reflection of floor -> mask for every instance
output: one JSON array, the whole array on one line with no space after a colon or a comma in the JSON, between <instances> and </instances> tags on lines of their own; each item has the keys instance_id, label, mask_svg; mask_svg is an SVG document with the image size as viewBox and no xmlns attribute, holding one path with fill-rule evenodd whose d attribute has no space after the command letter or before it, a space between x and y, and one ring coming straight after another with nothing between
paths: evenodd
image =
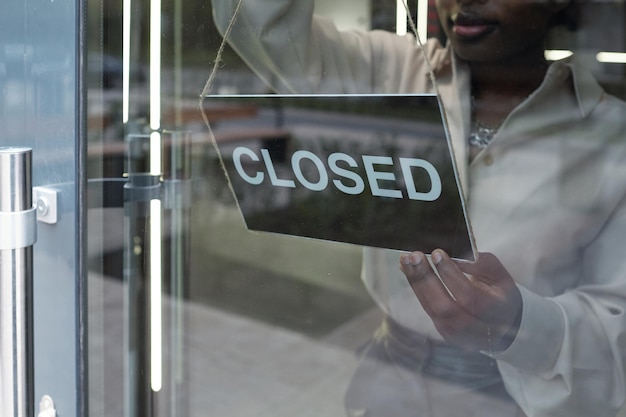
<instances>
[{"instance_id":1,"label":"reflection of floor","mask_svg":"<svg viewBox=\"0 0 626 417\"><path fill-rule=\"evenodd\" d=\"M355 365L354 349L368 337L379 319L376 311L365 313L322 338L314 339L300 333L191 302L183 306L188 319L188 329L183 338L188 370L187 387L181 396L190 416L267 417L293 416L306 417L343 416L343 393ZM118 280L106 279L91 275L90 312L90 406L93 416L123 416L123 364L124 350L123 331L124 325L123 286ZM157 415L172 415L166 412Z\"/></svg>"},{"instance_id":2,"label":"reflection of floor","mask_svg":"<svg viewBox=\"0 0 626 417\"><path fill-rule=\"evenodd\" d=\"M191 415L204 416L266 416L271 417L286 416L343 416L343 392L353 370L355 362L353 351L322 341L316 341L296 333L195 305L190 307L191 325L189 344L190 359L192 364L190 398ZM334 342L341 342L341 336L335 335Z\"/></svg>"},{"instance_id":3,"label":"reflection of floor","mask_svg":"<svg viewBox=\"0 0 626 417\"><path fill-rule=\"evenodd\" d=\"M290 329L302 334L317 338L322 337L364 311L372 307L372 301L364 295L350 294L310 282L299 280L287 275L263 270L253 265L205 253L202 260L194 262L202 265L192 267L192 274L195 278L190 284L190 299L203 305L207 305L283 328ZM199 277L197 270L201 267L204 277Z\"/></svg>"},{"instance_id":4,"label":"reflection of floor","mask_svg":"<svg viewBox=\"0 0 626 417\"><path fill-rule=\"evenodd\" d=\"M164 389L157 396L158 412L145 417L174 416L276 417L285 416L343 416L343 394L355 365L354 351L370 336L379 319L377 313L369 313L373 306L359 279L360 249L308 240L255 234L246 230L234 206L213 203L202 198L202 194L194 194L190 249L189 274L184 277L189 286L189 300L182 307L187 319L187 327L182 338L182 349L187 371L183 390L179 396L183 411L170 411L168 405L171 392L166 368ZM124 212L122 208L90 209L90 255L96 260L92 268L99 269L98 254L106 253L107 258L102 261L112 278L93 273L89 274L89 383L90 417L123 417L129 389L125 385L124 369L128 356L125 329L128 314L125 310L123 280ZM166 300L164 304L164 317L168 317L172 304ZM164 343L165 357L171 353L171 347ZM166 358L166 366L176 362L173 358Z\"/></svg>"}]
</instances>

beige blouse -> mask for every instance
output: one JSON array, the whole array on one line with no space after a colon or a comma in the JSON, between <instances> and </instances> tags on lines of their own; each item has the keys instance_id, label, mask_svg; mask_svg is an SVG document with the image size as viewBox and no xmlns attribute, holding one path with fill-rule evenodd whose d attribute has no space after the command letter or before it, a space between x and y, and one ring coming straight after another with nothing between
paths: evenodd
<instances>
[{"instance_id":1,"label":"beige blouse","mask_svg":"<svg viewBox=\"0 0 626 417\"><path fill-rule=\"evenodd\" d=\"M523 296L523 314L519 334L507 351L491 355L496 358L507 389L528 416L614 416L626 399L624 364L626 338L626 105L603 91L591 75L574 60L553 63L541 87L511 113L500 128L493 142L468 165L466 142L469 129L469 70L455 58L449 49L430 39L422 50L411 36L401 37L385 32L339 32L330 20L313 17L313 0L257 0L245 3L228 41L257 74L282 93L435 93L429 77L428 56L444 104L478 251L495 253L515 279ZM366 248L362 279L379 306L399 323L436 339L440 337L398 268L399 252ZM219 28L225 30L237 0L214 0L214 12Z\"/></svg>"}]
</instances>

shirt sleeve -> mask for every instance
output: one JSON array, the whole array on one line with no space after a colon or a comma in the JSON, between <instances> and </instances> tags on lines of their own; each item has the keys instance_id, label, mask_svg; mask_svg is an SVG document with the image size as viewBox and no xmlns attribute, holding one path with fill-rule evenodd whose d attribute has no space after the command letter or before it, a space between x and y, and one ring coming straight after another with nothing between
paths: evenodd
<instances>
[{"instance_id":1,"label":"shirt sleeve","mask_svg":"<svg viewBox=\"0 0 626 417\"><path fill-rule=\"evenodd\" d=\"M583 261L581 285L556 297L542 297L522 288L523 310L519 333L507 351L490 355L498 360L502 376L508 389L528 416L615 416L624 404L626 388L624 381L624 354L626 330L626 258L622 252L626 233L626 198L620 204L591 245L581 254Z\"/></svg>"},{"instance_id":2,"label":"shirt sleeve","mask_svg":"<svg viewBox=\"0 0 626 417\"><path fill-rule=\"evenodd\" d=\"M416 55L420 55L415 38L409 35L403 37L384 31L339 31L331 20L313 15L314 1L306 0L244 1L236 14L238 0L214 0L214 20L222 35L226 35L229 44L255 73L276 92L288 94L324 93L337 94L398 93L402 81L408 74L408 61L414 67ZM226 34L228 28L235 16L230 32Z\"/></svg>"}]
</instances>

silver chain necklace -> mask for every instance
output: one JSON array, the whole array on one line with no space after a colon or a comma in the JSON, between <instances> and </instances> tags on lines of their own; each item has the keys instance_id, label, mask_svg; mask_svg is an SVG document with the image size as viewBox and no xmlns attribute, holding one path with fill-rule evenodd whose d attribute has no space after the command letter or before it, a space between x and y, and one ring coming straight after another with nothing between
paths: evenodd
<instances>
[{"instance_id":1,"label":"silver chain necklace","mask_svg":"<svg viewBox=\"0 0 626 417\"><path fill-rule=\"evenodd\" d=\"M494 127L490 127L482 124L476 119L475 103L475 99L473 95L471 97L471 126L468 141L469 145L480 149L484 149L490 144L500 128L501 123Z\"/></svg>"},{"instance_id":2,"label":"silver chain necklace","mask_svg":"<svg viewBox=\"0 0 626 417\"><path fill-rule=\"evenodd\" d=\"M495 136L498 131L499 126L494 128L485 126L473 118L469 135L468 141L469 145L477 147L483 149L487 147L491 142Z\"/></svg>"}]
</instances>

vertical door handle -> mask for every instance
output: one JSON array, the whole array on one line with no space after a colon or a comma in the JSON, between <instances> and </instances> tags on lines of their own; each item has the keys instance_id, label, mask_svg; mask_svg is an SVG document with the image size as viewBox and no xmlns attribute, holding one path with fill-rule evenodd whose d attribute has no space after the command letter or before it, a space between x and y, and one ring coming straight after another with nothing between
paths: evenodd
<instances>
[{"instance_id":1,"label":"vertical door handle","mask_svg":"<svg viewBox=\"0 0 626 417\"><path fill-rule=\"evenodd\" d=\"M33 344L32 286L33 274L33 245L36 240L36 213L32 199L32 152L30 148L0 147L0 416L29 417L34 415Z\"/></svg>"}]
</instances>

